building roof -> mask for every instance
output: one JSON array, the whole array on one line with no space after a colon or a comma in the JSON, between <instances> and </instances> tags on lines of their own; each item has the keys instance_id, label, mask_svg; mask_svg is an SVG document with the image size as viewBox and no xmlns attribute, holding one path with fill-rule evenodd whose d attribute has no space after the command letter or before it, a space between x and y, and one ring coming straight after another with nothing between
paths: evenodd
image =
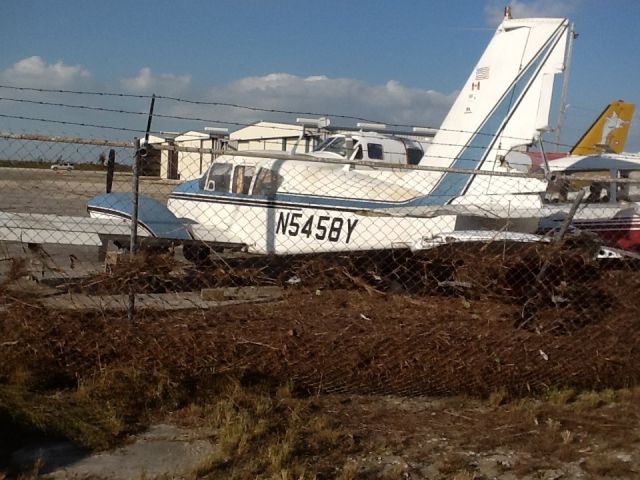
<instances>
[{"instance_id":1,"label":"building roof","mask_svg":"<svg viewBox=\"0 0 640 480\"><path fill-rule=\"evenodd\" d=\"M234 140L257 139L267 139L289 137L299 137L304 127L300 125L261 121L253 125L248 126L235 131L230 134L230 139Z\"/></svg>"}]
</instances>

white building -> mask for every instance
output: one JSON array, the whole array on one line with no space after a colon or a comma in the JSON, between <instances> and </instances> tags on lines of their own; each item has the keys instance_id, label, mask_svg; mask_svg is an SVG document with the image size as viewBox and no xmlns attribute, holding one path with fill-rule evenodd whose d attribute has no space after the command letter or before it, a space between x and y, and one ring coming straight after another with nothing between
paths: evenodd
<instances>
[{"instance_id":1,"label":"white building","mask_svg":"<svg viewBox=\"0 0 640 480\"><path fill-rule=\"evenodd\" d=\"M197 178L208 169L215 156L210 153L202 152L186 152L167 150L156 150L144 161L150 164L154 163L152 155L159 155L159 177L167 179L172 179L185 181ZM228 147L228 136L223 133L213 133L194 131L190 131L182 133L167 133L162 137L151 135L147 143L184 147L191 147L200 149L221 150Z\"/></svg>"},{"instance_id":2,"label":"white building","mask_svg":"<svg viewBox=\"0 0 640 480\"><path fill-rule=\"evenodd\" d=\"M317 129L311 130L307 129L302 125L261 121L253 125L242 128L230 134L231 145L239 151L254 150L271 150L292 152L297 144L296 153L307 153L313 150L315 144L322 135Z\"/></svg>"},{"instance_id":3,"label":"white building","mask_svg":"<svg viewBox=\"0 0 640 480\"><path fill-rule=\"evenodd\" d=\"M264 150L293 152L301 154L310 152L329 135L353 133L359 130L354 128L330 127L325 118L325 122L323 126L269 122L262 121L240 129L228 135L218 129L203 132L193 131L182 133L167 133L164 137L150 136L149 143L218 150L229 149L241 151L254 150ZM186 152L162 150L153 154L159 157L154 159L151 155L145 160L148 172L159 170L161 178L185 181L200 177L208 168L217 155L204 152ZM424 133L389 131L385 129L381 133L400 136L419 141L429 141L434 133Z\"/></svg>"}]
</instances>

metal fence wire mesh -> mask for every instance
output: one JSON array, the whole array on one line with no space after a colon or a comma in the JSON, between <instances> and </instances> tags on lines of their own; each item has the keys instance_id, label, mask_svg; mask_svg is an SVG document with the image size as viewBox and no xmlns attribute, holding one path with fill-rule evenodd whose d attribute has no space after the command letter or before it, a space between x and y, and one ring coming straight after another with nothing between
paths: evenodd
<instances>
[{"instance_id":1,"label":"metal fence wire mesh","mask_svg":"<svg viewBox=\"0 0 640 480\"><path fill-rule=\"evenodd\" d=\"M39 327L29 333L58 342L70 373L95 353L82 345L95 345L103 361L143 359L185 375L198 376L235 371L293 382L304 391L416 395L492 391L501 387L520 393L561 385L584 387L623 386L637 381L640 274L640 235L637 209L640 198L640 158L630 155L617 157L619 167L603 166L600 156L576 169L566 158L550 161L535 156L526 169L510 168L504 156L486 160L484 146L466 149L463 156L426 165L410 160L414 139L403 139L402 159L387 157L372 161L376 146L368 144L369 161L349 134L330 156L309 154L324 138L300 136L296 151L254 151L213 135L175 141L106 140L109 130L99 139L8 131L0 133L0 309L4 331L25 332L15 319L25 311ZM51 352L36 352L45 364ZM138 219L132 242L132 221Z\"/></svg>"}]
</instances>

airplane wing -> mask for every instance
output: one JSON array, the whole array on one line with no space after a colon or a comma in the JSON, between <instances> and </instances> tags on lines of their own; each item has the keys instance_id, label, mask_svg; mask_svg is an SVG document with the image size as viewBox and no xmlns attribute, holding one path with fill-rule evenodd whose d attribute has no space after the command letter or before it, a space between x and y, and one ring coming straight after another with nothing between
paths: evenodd
<instances>
[{"instance_id":1,"label":"airplane wing","mask_svg":"<svg viewBox=\"0 0 640 480\"><path fill-rule=\"evenodd\" d=\"M552 239L547 236L534 234L492 230L466 230L443 233L430 237L424 237L415 242L411 247L412 252L432 249L447 244L455 243L478 242L505 242L528 243L549 243Z\"/></svg>"},{"instance_id":2,"label":"airplane wing","mask_svg":"<svg viewBox=\"0 0 640 480\"><path fill-rule=\"evenodd\" d=\"M571 203L556 203L539 206L525 207L521 205L516 206L502 202L491 202L493 203L471 204L428 205L422 206L375 208L362 210L355 213L364 216L409 217L422 218L434 218L439 216L450 215L496 219L514 219L560 217L569 213ZM636 215L640 213L640 206L632 204L610 206L606 204L590 205L600 211L605 217Z\"/></svg>"},{"instance_id":3,"label":"airplane wing","mask_svg":"<svg viewBox=\"0 0 640 480\"><path fill-rule=\"evenodd\" d=\"M109 235L115 237L125 237L130 235L131 226L129 222L123 219L106 219L85 217L22 213L0 212L0 239L7 241L26 243L57 244L101 246L102 242L101 235ZM150 236L146 230L141 229L140 236Z\"/></svg>"},{"instance_id":4,"label":"airplane wing","mask_svg":"<svg viewBox=\"0 0 640 480\"><path fill-rule=\"evenodd\" d=\"M131 233L131 222L129 218L121 218L104 216L99 218L74 216L62 216L47 214L15 213L0 211L0 240L24 243L57 244L95 246L103 246L104 240L129 238ZM190 225L185 223L174 224L170 234L166 224L163 234L159 234L158 230L149 230L150 225L141 223L138 232L138 237L165 240L181 243L197 241L215 245L230 246L243 246L240 240L212 227L195 224Z\"/></svg>"},{"instance_id":5,"label":"airplane wing","mask_svg":"<svg viewBox=\"0 0 640 480\"><path fill-rule=\"evenodd\" d=\"M478 217L499 219L518 218L544 217L558 212L558 208L549 209L537 207L533 208L513 207L512 206L497 203L493 204L486 204L480 205L466 204L402 207L378 208L362 210L355 213L364 216L416 217L419 218L432 218L447 215ZM565 209L569 211L570 205Z\"/></svg>"},{"instance_id":6,"label":"airplane wing","mask_svg":"<svg viewBox=\"0 0 640 480\"><path fill-rule=\"evenodd\" d=\"M544 235L514 232L491 230L466 230L443 233L430 237L422 237L411 246L411 250L414 252L433 249L445 245L455 243L465 243L469 242L478 243L504 242L515 243L551 243L552 237ZM617 248L600 245L594 256L595 259L603 260L610 259L629 259L640 260L640 255L634 252Z\"/></svg>"}]
</instances>

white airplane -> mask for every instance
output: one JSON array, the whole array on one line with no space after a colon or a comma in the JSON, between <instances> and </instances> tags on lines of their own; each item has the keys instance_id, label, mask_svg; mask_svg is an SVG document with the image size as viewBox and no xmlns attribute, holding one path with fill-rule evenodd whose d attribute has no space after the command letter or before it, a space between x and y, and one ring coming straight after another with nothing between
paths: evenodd
<instances>
[{"instance_id":1,"label":"white airplane","mask_svg":"<svg viewBox=\"0 0 640 480\"><path fill-rule=\"evenodd\" d=\"M304 161L288 160L286 156L260 152L261 158L249 154L218 157L203 178L179 185L170 196L167 207L176 217L220 231L215 237L201 239L243 244L249 252L276 254L379 249L413 245L417 238L464 229L503 228L509 208L535 209L541 205L540 195L547 183L535 178L497 176L498 172L509 173L499 160L511 149L534 143L548 122L554 75L563 71L569 21L559 18L512 19L505 18L475 67L437 134L417 163L417 169L376 168L374 160L383 160L385 145L364 131L360 137L332 136ZM525 231L536 229L530 218L511 219L512 228ZM419 216L390 216L389 211L396 208L421 210ZM464 169L478 174L428 171L430 167ZM408 155L401 163L411 163L415 156ZM343 158L351 165L328 160ZM425 207L430 208L431 218L425 218ZM108 197L102 197L98 203L108 202Z\"/></svg>"},{"instance_id":2,"label":"white airplane","mask_svg":"<svg viewBox=\"0 0 640 480\"><path fill-rule=\"evenodd\" d=\"M503 233L506 228L523 233L537 231L547 180L512 173L503 160L509 152L535 143L548 124L554 76L563 71L570 22L562 18L512 19L506 16L476 65L430 146L420 155L415 144L404 143L405 159L388 162L384 137L370 132L331 138L310 155L295 160L281 152L246 152L218 157L204 176L176 187L165 206L148 198L141 198L139 220L141 235L185 242L185 256L197 259L202 253L200 245L233 246L255 253L277 254L382 249L413 246L419 242L451 232L486 230ZM132 218L131 194L109 193L90 199L87 209L93 218L77 222L75 229L104 240L106 224L116 222L120 229ZM15 239L35 233L18 231L22 219L3 213ZM89 221L103 222L93 228ZM412 168L399 165L417 164ZM69 218L63 224L74 224Z\"/></svg>"}]
</instances>

